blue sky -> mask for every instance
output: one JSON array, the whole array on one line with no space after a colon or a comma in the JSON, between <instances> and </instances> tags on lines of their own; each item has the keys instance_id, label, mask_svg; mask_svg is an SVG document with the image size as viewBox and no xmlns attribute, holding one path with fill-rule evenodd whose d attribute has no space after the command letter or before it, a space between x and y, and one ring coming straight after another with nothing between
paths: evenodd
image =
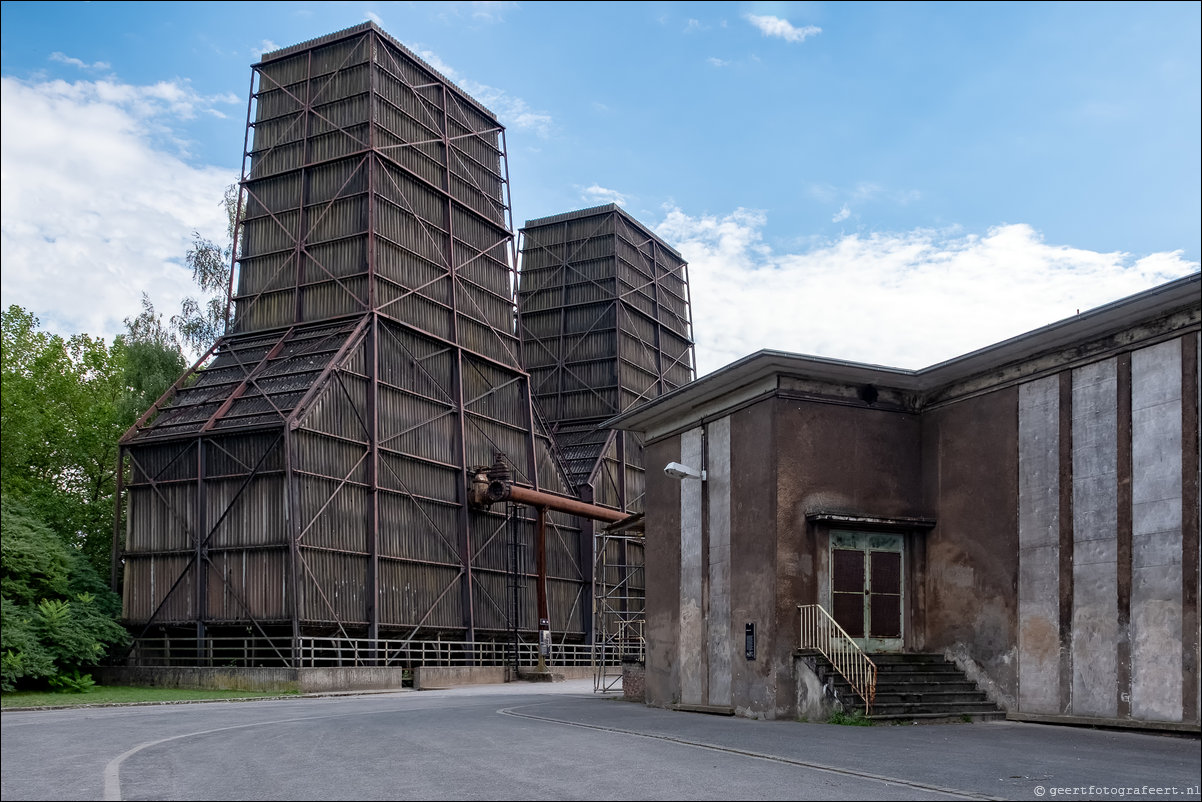
<instances>
[{"instance_id":1,"label":"blue sky","mask_svg":"<svg viewBox=\"0 0 1202 802\"><path fill-rule=\"evenodd\" d=\"M192 230L221 235L220 189L238 178L251 69L260 54L372 19L498 114L506 127L514 223L614 200L688 258L700 374L764 347L914 369L947 359L1200 269L1201 25L1199 3L792 3L786 2L496 3L109 3L4 2L0 27L3 113L3 303L28 307L52 330L113 336L146 290L161 311L172 312L191 285L181 262Z\"/></svg>"}]
</instances>

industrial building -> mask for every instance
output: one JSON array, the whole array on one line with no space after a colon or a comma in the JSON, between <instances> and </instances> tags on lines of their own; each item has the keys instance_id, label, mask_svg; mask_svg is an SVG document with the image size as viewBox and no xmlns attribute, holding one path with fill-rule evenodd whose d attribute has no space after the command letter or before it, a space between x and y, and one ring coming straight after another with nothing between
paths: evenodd
<instances>
[{"instance_id":1,"label":"industrial building","mask_svg":"<svg viewBox=\"0 0 1202 802\"><path fill-rule=\"evenodd\" d=\"M642 467L637 436L591 431L597 422L693 378L685 264L674 252L619 209L593 210L527 224L528 271L521 277L520 334L504 131L496 116L371 22L267 54L253 67L228 331L123 437L114 560L123 566L124 619L137 638L128 662L141 666L408 666L426 663L472 665L528 662L539 630L555 640L559 662L589 665L592 657L595 521L622 522L641 506ZM573 227L583 223L596 229L581 239Z\"/></svg>"},{"instance_id":2,"label":"industrial building","mask_svg":"<svg viewBox=\"0 0 1202 802\"><path fill-rule=\"evenodd\" d=\"M1199 335L1202 279L1196 274L926 369L910 371L772 351L758 352L605 422L646 436L647 642L645 689L648 704L775 718L813 715L839 687L871 715L892 704L906 720L939 713L929 698L885 700L872 684L889 664L919 654L945 662L986 693L991 707L1017 719L1199 730ZM823 670L839 661L866 683L851 689ZM909 697L939 696L910 685Z\"/></svg>"},{"instance_id":3,"label":"industrial building","mask_svg":"<svg viewBox=\"0 0 1202 802\"><path fill-rule=\"evenodd\" d=\"M520 233L522 260L517 304L524 366L530 373L533 397L549 426L573 487L586 499L642 515L645 477L641 434L602 427L603 420L692 381L695 375L686 262L680 254L618 206L610 204L528 221ZM584 535L594 544L594 641L598 667L598 688L611 688L621 680L620 661L626 657L642 657L645 589L642 518L623 527L582 520Z\"/></svg>"}]
</instances>

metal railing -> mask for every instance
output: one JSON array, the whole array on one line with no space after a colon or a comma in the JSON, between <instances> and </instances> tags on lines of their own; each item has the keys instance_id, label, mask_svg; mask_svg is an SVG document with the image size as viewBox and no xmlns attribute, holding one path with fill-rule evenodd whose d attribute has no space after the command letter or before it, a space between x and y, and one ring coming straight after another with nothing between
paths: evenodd
<instances>
[{"instance_id":1,"label":"metal railing","mask_svg":"<svg viewBox=\"0 0 1202 802\"><path fill-rule=\"evenodd\" d=\"M139 637L128 658L129 664L145 666L270 667L396 667L409 669L420 666L486 666L515 664L515 644L511 641L434 641L309 637L298 638L294 655L291 637L207 637L198 642L194 637ZM553 643L547 663L553 666L594 666L597 656L593 644ZM538 664L538 644L531 642L517 644L516 664L532 666ZM621 665L621 656L606 654L602 657Z\"/></svg>"},{"instance_id":2,"label":"metal railing","mask_svg":"<svg viewBox=\"0 0 1202 802\"><path fill-rule=\"evenodd\" d=\"M869 713L875 697L877 674L877 667L821 605L798 605L800 616L800 648L816 650L825 656L837 672L844 677L864 702L865 714Z\"/></svg>"}]
</instances>

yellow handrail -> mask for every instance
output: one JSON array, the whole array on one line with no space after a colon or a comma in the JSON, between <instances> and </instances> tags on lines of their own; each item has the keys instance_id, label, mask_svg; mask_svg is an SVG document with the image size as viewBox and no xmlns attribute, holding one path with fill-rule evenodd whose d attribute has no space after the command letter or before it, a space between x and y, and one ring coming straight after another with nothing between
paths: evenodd
<instances>
[{"instance_id":1,"label":"yellow handrail","mask_svg":"<svg viewBox=\"0 0 1202 802\"><path fill-rule=\"evenodd\" d=\"M798 605L800 616L800 649L814 649L822 653L860 696L865 701L865 714L868 714L875 697L877 674L877 667L821 605Z\"/></svg>"}]
</instances>

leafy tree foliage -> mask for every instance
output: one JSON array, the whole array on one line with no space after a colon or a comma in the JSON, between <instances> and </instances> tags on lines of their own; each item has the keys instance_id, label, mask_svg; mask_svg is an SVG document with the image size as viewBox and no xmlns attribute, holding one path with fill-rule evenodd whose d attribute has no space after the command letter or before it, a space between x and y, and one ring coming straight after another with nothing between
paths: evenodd
<instances>
[{"instance_id":1,"label":"leafy tree foliage","mask_svg":"<svg viewBox=\"0 0 1202 802\"><path fill-rule=\"evenodd\" d=\"M106 644L121 643L126 634L116 622L121 602L99 578L109 576L118 442L125 430L186 368L180 350L157 317L127 321L131 332L108 344L85 334L65 338L42 331L35 316L20 307L11 306L0 317L0 490L3 494L3 681L6 688L22 678L27 681L75 676L69 684L84 684L77 671L97 660Z\"/></svg>"},{"instance_id":2,"label":"leafy tree foliage","mask_svg":"<svg viewBox=\"0 0 1202 802\"><path fill-rule=\"evenodd\" d=\"M2 444L0 448L0 488L6 496L23 500L37 517L91 557L97 570L107 570L110 549L112 498L116 466L116 446L123 429L117 410L125 391L122 347L109 348L103 340L81 334L65 339L39 330L36 318L15 305L3 314L0 362L0 406L2 410Z\"/></svg>"},{"instance_id":3,"label":"leafy tree foliage","mask_svg":"<svg viewBox=\"0 0 1202 802\"><path fill-rule=\"evenodd\" d=\"M194 231L192 245L186 254L185 261L192 271L194 281L201 291L200 298L188 297L183 300L180 313L171 318L171 329L179 338L182 345L198 354L202 354L225 333L233 244L238 220L240 189L236 183L226 187L222 203L228 217L227 238L225 246L220 246Z\"/></svg>"},{"instance_id":4,"label":"leafy tree foliage","mask_svg":"<svg viewBox=\"0 0 1202 802\"><path fill-rule=\"evenodd\" d=\"M43 682L65 688L83 689L91 682L81 672L99 662L109 648L129 643L129 635L114 619L121 603L115 594L104 587L88 559L37 518L28 508L5 497L0 504L0 688L12 691L18 684L35 685Z\"/></svg>"}]
</instances>

